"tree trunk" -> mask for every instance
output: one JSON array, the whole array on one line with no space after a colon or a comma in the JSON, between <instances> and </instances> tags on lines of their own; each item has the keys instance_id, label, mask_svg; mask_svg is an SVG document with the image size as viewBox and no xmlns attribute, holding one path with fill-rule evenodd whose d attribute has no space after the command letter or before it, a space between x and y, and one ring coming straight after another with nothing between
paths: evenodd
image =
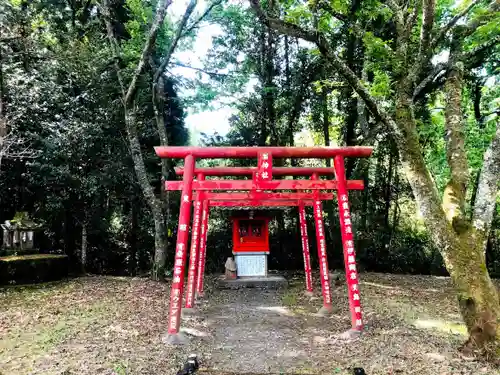
<instances>
[{"instance_id":1,"label":"tree trunk","mask_svg":"<svg viewBox=\"0 0 500 375\"><path fill-rule=\"evenodd\" d=\"M161 158L161 177L160 200L162 207L162 222L164 227L163 231L166 233L164 253L165 252L164 256L155 253L155 262L154 269L165 265L166 254L168 253L169 245L168 237L171 214L170 205L170 191L165 190L164 185L164 181L168 178L171 168L172 170L171 160L167 158ZM168 134L166 129L165 116L165 103L169 99L165 97L164 78L160 76L156 85L153 85L152 93L153 104L158 133L160 140L160 145L165 146L169 146ZM161 264L157 264L156 259L164 262Z\"/></svg>"},{"instance_id":2,"label":"tree trunk","mask_svg":"<svg viewBox=\"0 0 500 375\"><path fill-rule=\"evenodd\" d=\"M84 274L86 273L87 261L88 238L87 228L88 224L85 220L82 225L82 229L81 248L80 260L81 264L82 272Z\"/></svg>"},{"instance_id":3,"label":"tree trunk","mask_svg":"<svg viewBox=\"0 0 500 375\"><path fill-rule=\"evenodd\" d=\"M321 102L322 106L323 124L323 128L324 142L326 147L330 147L330 135L329 133L330 121L328 103L328 94L324 86L321 91ZM331 159L327 158L325 162L326 167L331 167Z\"/></svg>"},{"instance_id":4,"label":"tree trunk","mask_svg":"<svg viewBox=\"0 0 500 375\"><path fill-rule=\"evenodd\" d=\"M130 226L128 234L128 242L130 249L129 254L128 271L130 275L134 276L137 274L138 266L137 255L138 241L137 237L138 223L138 215L139 211L138 200L134 197L130 203Z\"/></svg>"},{"instance_id":5,"label":"tree trunk","mask_svg":"<svg viewBox=\"0 0 500 375\"><path fill-rule=\"evenodd\" d=\"M500 315L500 304L497 290L491 280L487 270L482 239L473 227L459 235L455 232L444 211L445 205L441 205L435 184L425 164L421 148L419 143L412 111L413 105L403 86L398 92L398 98L396 106L396 118L401 128L405 130L406 135L404 139L399 138L398 146L402 165L426 225L435 245L439 248L457 294L461 314L467 327L470 337L465 346L466 350L480 349L498 357L500 334L498 322Z\"/></svg>"},{"instance_id":6,"label":"tree trunk","mask_svg":"<svg viewBox=\"0 0 500 375\"><path fill-rule=\"evenodd\" d=\"M389 151L389 167L386 180L385 179L384 206L384 223L385 227L389 230L390 224L389 226L390 220L389 220L392 195L392 182L393 172L394 156L391 148Z\"/></svg>"},{"instance_id":7,"label":"tree trunk","mask_svg":"<svg viewBox=\"0 0 500 375\"><path fill-rule=\"evenodd\" d=\"M137 128L135 112L133 109L125 108L125 119L128 139L132 158L138 182L146 201L150 207L154 223L155 233L155 245L154 262L152 272L152 279L157 280L162 279L164 275L166 256L166 236L161 203L156 197L148 178L141 150L141 148L137 132Z\"/></svg>"},{"instance_id":8,"label":"tree trunk","mask_svg":"<svg viewBox=\"0 0 500 375\"><path fill-rule=\"evenodd\" d=\"M490 277L486 265L486 260L482 241L478 241L473 233L468 233L456 238L451 245L450 256L445 262L446 267L450 274L454 286L457 292L460 311L468 330L469 338L464 348L468 352L475 349L481 349L486 354L498 357L499 351L500 328L498 322L500 315L500 303L497 289Z\"/></svg>"},{"instance_id":9,"label":"tree trunk","mask_svg":"<svg viewBox=\"0 0 500 375\"><path fill-rule=\"evenodd\" d=\"M0 47L0 168L1 170L3 152L4 142L7 135L7 123L5 115L5 105L4 100L5 94L5 90L3 74L3 59L2 50Z\"/></svg>"}]
</instances>

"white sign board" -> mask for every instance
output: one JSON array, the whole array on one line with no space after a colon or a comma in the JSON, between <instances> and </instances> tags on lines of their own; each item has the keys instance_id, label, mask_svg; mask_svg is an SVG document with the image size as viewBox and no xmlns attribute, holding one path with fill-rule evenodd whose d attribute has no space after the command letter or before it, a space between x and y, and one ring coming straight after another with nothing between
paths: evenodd
<instances>
[{"instance_id":1,"label":"white sign board","mask_svg":"<svg viewBox=\"0 0 500 375\"><path fill-rule=\"evenodd\" d=\"M237 277L261 276L267 276L267 255L263 254L261 255L236 255L235 259L237 267Z\"/></svg>"}]
</instances>

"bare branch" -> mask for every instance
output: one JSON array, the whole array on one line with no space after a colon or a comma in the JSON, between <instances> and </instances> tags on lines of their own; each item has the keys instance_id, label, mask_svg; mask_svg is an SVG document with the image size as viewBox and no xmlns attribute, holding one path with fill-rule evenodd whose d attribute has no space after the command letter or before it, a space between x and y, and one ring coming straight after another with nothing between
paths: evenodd
<instances>
[{"instance_id":1,"label":"bare branch","mask_svg":"<svg viewBox=\"0 0 500 375\"><path fill-rule=\"evenodd\" d=\"M490 230L499 189L500 173L500 121L497 121L496 132L489 147L484 155L483 162L483 166L480 174L476 197L474 204L472 223L475 229L480 232L483 242L484 248L486 247L486 243Z\"/></svg>"},{"instance_id":2,"label":"bare branch","mask_svg":"<svg viewBox=\"0 0 500 375\"><path fill-rule=\"evenodd\" d=\"M213 76L228 77L232 75L227 73L222 73L210 71L205 70L205 69L194 67L178 62L174 62L173 65L177 65L176 66L194 70L206 74L210 76Z\"/></svg>"},{"instance_id":3,"label":"bare branch","mask_svg":"<svg viewBox=\"0 0 500 375\"><path fill-rule=\"evenodd\" d=\"M4 136L0 136L0 168L2 163L2 159L33 159L39 157L39 152L33 149L32 145L28 143L28 141L15 135L14 133L10 132Z\"/></svg>"},{"instance_id":4,"label":"bare branch","mask_svg":"<svg viewBox=\"0 0 500 375\"><path fill-rule=\"evenodd\" d=\"M476 5L482 1L480 0L473 0L464 10L455 16L442 28L439 31L435 37L430 44L431 51L451 29L455 27L455 26L459 20L470 12L474 7ZM494 3L497 0L493 0Z\"/></svg>"},{"instance_id":5,"label":"bare branch","mask_svg":"<svg viewBox=\"0 0 500 375\"><path fill-rule=\"evenodd\" d=\"M157 10L155 19L149 31L149 33L142 51L141 56L137 65L135 71L124 98L124 102L126 106L131 103L137 90L139 78L143 71L146 65L155 43L157 35L166 15L167 8L172 4L172 0L162 0ZM103 0L106 4L108 0ZM105 6L105 8L110 8Z\"/></svg>"},{"instance_id":6,"label":"bare branch","mask_svg":"<svg viewBox=\"0 0 500 375\"><path fill-rule=\"evenodd\" d=\"M21 36L6 36L4 37L0 37L0 43L12 41L16 40L21 39Z\"/></svg>"},{"instance_id":7,"label":"bare branch","mask_svg":"<svg viewBox=\"0 0 500 375\"><path fill-rule=\"evenodd\" d=\"M179 41L182 36L182 33L187 23L197 4L197 0L191 0L187 7L179 25L178 26L174 38L170 44L166 54L157 70L155 72L153 79L153 85L156 85L161 75L164 71L170 62L171 57L175 51L176 48ZM166 0L171 1L172 0Z\"/></svg>"},{"instance_id":8,"label":"bare branch","mask_svg":"<svg viewBox=\"0 0 500 375\"><path fill-rule=\"evenodd\" d=\"M413 99L414 99L419 96L422 91L426 88L428 84L432 82L438 75L440 73L448 68L448 64L446 63L438 63L426 78L425 78L419 83L415 89L413 95Z\"/></svg>"},{"instance_id":9,"label":"bare branch","mask_svg":"<svg viewBox=\"0 0 500 375\"><path fill-rule=\"evenodd\" d=\"M435 0L423 0L423 6L422 13L423 17L422 22L420 37L419 54L419 60L430 53L429 48L431 37L435 16L435 9L436 5Z\"/></svg>"},{"instance_id":10,"label":"bare branch","mask_svg":"<svg viewBox=\"0 0 500 375\"><path fill-rule=\"evenodd\" d=\"M211 12L216 6L221 4L223 0L215 0L206 8L205 12L204 12L190 25L183 32L182 37L186 36L188 34L196 28Z\"/></svg>"}]
</instances>

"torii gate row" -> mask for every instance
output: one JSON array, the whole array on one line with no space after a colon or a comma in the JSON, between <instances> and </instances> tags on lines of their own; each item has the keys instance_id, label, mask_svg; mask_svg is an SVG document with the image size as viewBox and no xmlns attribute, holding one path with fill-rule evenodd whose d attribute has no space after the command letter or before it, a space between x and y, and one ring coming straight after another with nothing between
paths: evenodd
<instances>
[{"instance_id":1,"label":"torii gate row","mask_svg":"<svg viewBox=\"0 0 500 375\"><path fill-rule=\"evenodd\" d=\"M194 307L194 291L196 282L196 294L203 297L204 279L204 274L206 254L206 245L208 230L209 207L299 207L299 217L302 247L303 253L305 274L306 294L312 297L313 293L313 287L310 262L309 240L308 239L305 206L314 206L313 194L309 193L309 196L303 195L301 199L293 200L281 197L277 197L265 200L258 200L241 198L238 200L225 200L221 196L226 194L208 193L212 199L206 198L202 200L195 199L195 218L197 214L196 209L198 206L197 201L202 201L201 226L199 229L199 249L195 249L198 235L197 232L196 218L193 228L191 240L191 248L187 289L185 305L186 310ZM328 297L324 299L323 308L327 310L331 309L331 301ZM333 200L333 195L324 194L320 197L324 200ZM328 269L326 258L322 261L326 262L325 268ZM322 291L324 288L324 284L322 284Z\"/></svg>"},{"instance_id":2,"label":"torii gate row","mask_svg":"<svg viewBox=\"0 0 500 375\"><path fill-rule=\"evenodd\" d=\"M358 278L356 268L351 219L348 201L348 182L345 177L344 157L369 157L373 149L369 147L219 147L161 147L155 147L156 154L162 158L184 158L184 166L179 221L173 279L171 291L167 343L180 343L184 341L179 331L180 325L181 306L184 284L184 271L187 255L187 249L193 187L197 186L197 190L313 190L313 202L317 239L321 260L326 259L326 243L324 235L321 200L319 198L320 190L338 190L338 200L341 230L347 277L349 301L353 331L360 332L363 328L361 312ZM196 157L202 159L233 158L257 158L258 162L257 172L252 173L253 181L199 181L193 183ZM334 166L337 181L319 180L319 173L312 174L312 180L272 180L273 171L272 158L334 158ZM329 278L327 264L322 262L320 269L322 282L324 299L326 298L331 310L331 298L329 288ZM208 209L209 201L198 196L194 212L193 231L199 234L199 222L202 203ZM165 189L174 190L171 182L165 182ZM196 235L195 242L204 237ZM204 176L201 172L198 176L203 180Z\"/></svg>"},{"instance_id":3,"label":"torii gate row","mask_svg":"<svg viewBox=\"0 0 500 375\"><path fill-rule=\"evenodd\" d=\"M306 282L306 293L312 295L313 291L307 230L304 206L314 206L314 200L333 200L333 193L320 193L316 194L300 192L296 193L272 193L259 191L222 193L216 193L201 191L194 191L193 196L194 202L206 200L210 201L210 207L288 207L299 206L299 217L301 225L301 234ZM200 249L196 249L198 233L196 223L193 227L191 243L191 250L185 308L190 310L194 305L195 276L196 278L196 294L203 295L204 264L206 255L206 233L207 229L202 218ZM194 170L198 172L198 180L206 175L221 175L221 170L228 175L247 175L253 172L253 168L227 167L213 167L209 168L198 168ZM333 168L280 168L280 174L285 175L303 175L323 173L332 174ZM323 311L327 312L331 310L331 299L329 295L329 281L322 277L323 304ZM318 246L319 255L323 269L328 270L328 264L327 257L321 257L321 247ZM363 186L363 181L358 181L352 186L357 189ZM183 175L183 171L180 167L177 171L178 175ZM200 260L199 266L195 267L198 256ZM203 212L202 217L208 217L208 213ZM194 268L198 268L197 276ZM172 188L172 184L167 185Z\"/></svg>"},{"instance_id":4,"label":"torii gate row","mask_svg":"<svg viewBox=\"0 0 500 375\"><path fill-rule=\"evenodd\" d=\"M314 198L321 201L333 199L333 193L320 193L316 196L310 193L298 192L290 192L272 193L252 190L247 192L214 193L203 191L195 191L192 197L194 201L208 199L211 207L260 207L264 206L271 207L288 207L299 206L301 202L306 206L314 204ZM257 169L252 167L210 167L208 168L195 168L198 181L203 181L205 176L243 176L254 175ZM330 175L334 175L334 168L311 167L313 168L284 167L273 169L273 175L276 169L280 175L307 176ZM192 247L191 251L185 308L189 309L194 306L194 287L196 274L195 270L197 254L206 250ZM313 294L307 231L306 225L301 226L301 232L306 280L306 293ZM322 290L324 294L322 312L328 312L332 310L329 288L329 280L323 276ZM196 294L203 295L204 258L201 263L198 268L196 286ZM348 190L353 189L363 189L364 185L363 181L347 181ZM328 271L328 262L326 256L321 257L321 246L318 242L319 257L323 269ZM197 229L195 224L193 228L191 243L196 246ZM170 189L180 189L180 184L169 182L164 186ZM299 211L299 218L305 220L305 212L301 214L304 209L302 206ZM182 168L177 168L175 173L182 176L184 172ZM328 181L333 189L337 187L337 181ZM193 191L197 187L194 180ZM317 227L322 224L315 223ZM248 185L252 181L246 181ZM195 211L195 221L197 216ZM232 182L240 183L234 180ZM202 232L204 227L202 223ZM206 247L206 238L204 243Z\"/></svg>"}]
</instances>

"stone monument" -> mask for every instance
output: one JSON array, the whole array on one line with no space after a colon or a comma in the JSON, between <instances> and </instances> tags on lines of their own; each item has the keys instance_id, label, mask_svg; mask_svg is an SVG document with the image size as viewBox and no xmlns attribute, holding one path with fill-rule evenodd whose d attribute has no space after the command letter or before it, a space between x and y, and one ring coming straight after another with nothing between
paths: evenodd
<instances>
[{"instance_id":1,"label":"stone monument","mask_svg":"<svg viewBox=\"0 0 500 375\"><path fill-rule=\"evenodd\" d=\"M38 253L39 249L35 248L34 243L34 235L36 231L40 230L41 226L30 219L27 212L18 212L12 220L6 220L4 224L0 224L3 232L3 239L0 254L7 255L21 255Z\"/></svg>"}]
</instances>

